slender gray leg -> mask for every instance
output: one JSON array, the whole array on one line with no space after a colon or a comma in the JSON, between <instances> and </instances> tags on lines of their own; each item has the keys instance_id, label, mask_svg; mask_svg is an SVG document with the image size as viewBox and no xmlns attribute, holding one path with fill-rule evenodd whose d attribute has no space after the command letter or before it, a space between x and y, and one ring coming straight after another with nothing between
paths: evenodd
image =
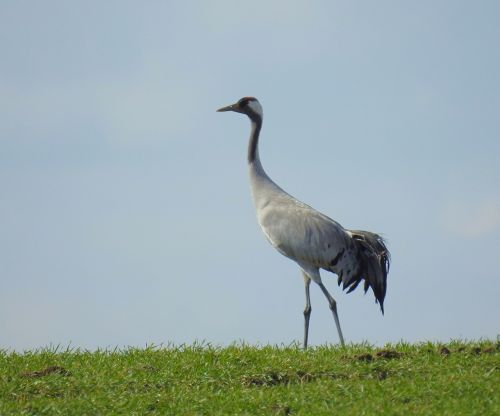
<instances>
[{"instance_id":1,"label":"slender gray leg","mask_svg":"<svg viewBox=\"0 0 500 416\"><path fill-rule=\"evenodd\" d=\"M329 293L324 285L320 282L318 284L326 297L329 303L329 306L333 314L333 315L339 336L341 344L344 348L345 344L344 339L342 333L338 316L337 311L336 302L332 296Z\"/></svg>"},{"instance_id":2,"label":"slender gray leg","mask_svg":"<svg viewBox=\"0 0 500 416\"><path fill-rule=\"evenodd\" d=\"M306 305L303 314L304 312L304 319L305 317L304 326L304 336L303 347L305 351L307 349L308 341L308 339L309 323L311 311L310 292L310 287L311 279L304 274L305 286L306 301Z\"/></svg>"}]
</instances>

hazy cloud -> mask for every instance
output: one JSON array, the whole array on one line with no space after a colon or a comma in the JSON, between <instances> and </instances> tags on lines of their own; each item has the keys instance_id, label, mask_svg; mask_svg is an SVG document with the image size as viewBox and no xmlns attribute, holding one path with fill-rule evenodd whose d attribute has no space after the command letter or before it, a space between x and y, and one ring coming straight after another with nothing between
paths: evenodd
<instances>
[{"instance_id":1,"label":"hazy cloud","mask_svg":"<svg viewBox=\"0 0 500 416\"><path fill-rule=\"evenodd\" d=\"M457 236L475 238L495 233L500 231L500 199L493 197L488 198L466 200L456 200L448 202L442 213L442 221L447 230Z\"/></svg>"}]
</instances>

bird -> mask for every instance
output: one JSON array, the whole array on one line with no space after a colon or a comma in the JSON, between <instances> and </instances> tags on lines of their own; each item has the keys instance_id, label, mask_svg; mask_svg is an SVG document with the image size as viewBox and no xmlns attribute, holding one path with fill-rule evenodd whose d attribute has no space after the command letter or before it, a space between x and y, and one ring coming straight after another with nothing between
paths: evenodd
<instances>
[{"instance_id":1,"label":"bird","mask_svg":"<svg viewBox=\"0 0 500 416\"><path fill-rule=\"evenodd\" d=\"M296 262L301 270L305 285L306 306L303 312L304 318L303 349L308 348L309 324L311 313L310 288L311 280L318 285L326 298L333 316L341 345L345 346L344 340L337 311L337 303L322 282L320 270L331 272L337 275L338 286L350 293L364 280L364 292L371 288L383 314L389 268L391 259L384 238L377 234L369 231L345 229L336 221L295 198L285 191L270 178L264 169L259 156L259 138L263 123L263 109L256 97L243 97L235 103L218 109L217 112L234 112L246 115L251 121L251 130L248 146L247 160L252 198L261 230L269 242L279 253Z\"/></svg>"}]
</instances>

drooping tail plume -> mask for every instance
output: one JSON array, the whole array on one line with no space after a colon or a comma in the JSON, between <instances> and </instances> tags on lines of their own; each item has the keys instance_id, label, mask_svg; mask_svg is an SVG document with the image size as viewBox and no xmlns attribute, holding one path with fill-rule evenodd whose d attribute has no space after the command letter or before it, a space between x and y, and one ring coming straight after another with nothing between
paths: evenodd
<instances>
[{"instance_id":1,"label":"drooping tail plume","mask_svg":"<svg viewBox=\"0 0 500 416\"><path fill-rule=\"evenodd\" d=\"M389 271L390 263L390 254L386 246L383 238L377 234L371 232L359 230L350 230L354 242L357 249L360 268L356 276L350 279L350 281L344 281L344 288L349 287L348 293L354 290L363 278L365 280L364 288L365 294L370 286L371 287L383 313L384 313L384 308L383 304L386 293L387 285L387 275Z\"/></svg>"}]
</instances>

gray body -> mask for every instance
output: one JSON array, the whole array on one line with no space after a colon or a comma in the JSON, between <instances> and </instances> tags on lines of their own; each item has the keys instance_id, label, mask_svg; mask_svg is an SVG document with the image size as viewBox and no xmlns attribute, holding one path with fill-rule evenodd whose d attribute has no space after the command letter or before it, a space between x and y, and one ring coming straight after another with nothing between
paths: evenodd
<instances>
[{"instance_id":1,"label":"gray body","mask_svg":"<svg viewBox=\"0 0 500 416\"><path fill-rule=\"evenodd\" d=\"M320 275L320 268L335 273L338 277L338 284L353 291L363 279L365 292L371 286L382 311L386 290L386 283L390 256L382 238L378 235L370 232L344 229L340 224L290 195L281 188L266 174L260 161L258 150L258 141L263 118L262 109L258 101L252 97L244 97L236 103L217 111L233 111L246 114L251 120L252 126L248 151L248 166L252 195L257 215L258 222L265 236L275 249L298 264L302 271L305 282L306 301L303 346L307 349L309 321L311 310L309 290L311 280L318 284L328 300L335 321L341 344L345 345L337 313L336 303L323 284Z\"/></svg>"}]
</instances>

